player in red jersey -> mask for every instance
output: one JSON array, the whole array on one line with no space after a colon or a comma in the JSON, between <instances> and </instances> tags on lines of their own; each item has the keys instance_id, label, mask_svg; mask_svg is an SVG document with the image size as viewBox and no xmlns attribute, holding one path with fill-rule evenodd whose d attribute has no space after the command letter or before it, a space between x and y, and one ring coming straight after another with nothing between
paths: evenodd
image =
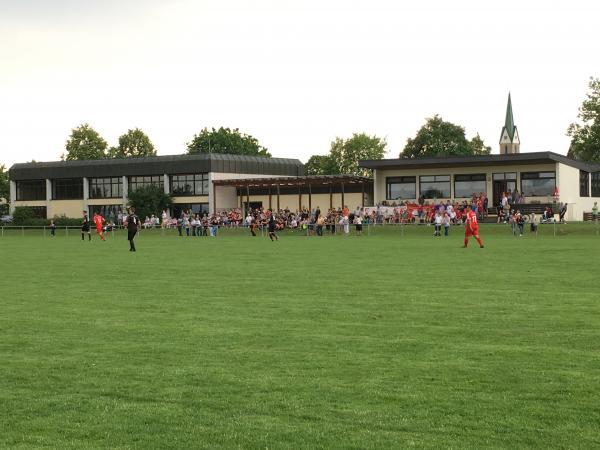
<instances>
[{"instance_id":1,"label":"player in red jersey","mask_svg":"<svg viewBox=\"0 0 600 450\"><path fill-rule=\"evenodd\" d=\"M96 227L96 231L97 233L100 237L102 241L105 241L104 233L103 232L103 224L106 220L97 212L95 212L93 219L94 222Z\"/></svg>"},{"instance_id":2,"label":"player in red jersey","mask_svg":"<svg viewBox=\"0 0 600 450\"><path fill-rule=\"evenodd\" d=\"M465 233L464 244L464 248L466 248L468 244L470 236L474 236L474 237L480 245L480 249L484 247L483 243L479 236L478 227L477 214L471 210L470 205L467 205L466 208Z\"/></svg>"}]
</instances>

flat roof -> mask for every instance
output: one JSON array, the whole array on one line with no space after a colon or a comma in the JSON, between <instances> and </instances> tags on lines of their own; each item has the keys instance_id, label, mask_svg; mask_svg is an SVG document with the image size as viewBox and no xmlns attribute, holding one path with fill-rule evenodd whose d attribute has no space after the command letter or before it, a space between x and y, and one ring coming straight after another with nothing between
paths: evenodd
<instances>
[{"instance_id":1,"label":"flat roof","mask_svg":"<svg viewBox=\"0 0 600 450\"><path fill-rule=\"evenodd\" d=\"M600 164L589 163L572 159L562 155L552 152L531 152L533 153L502 154L467 156L430 157L426 158L405 158L374 160L362 160L358 162L361 167L372 169L410 169L414 168L451 167L485 166L504 165L524 165L548 163L553 163L557 162L590 172L600 171Z\"/></svg>"},{"instance_id":2,"label":"flat roof","mask_svg":"<svg viewBox=\"0 0 600 450\"><path fill-rule=\"evenodd\" d=\"M217 173L262 174L284 176L300 176L304 174L304 165L297 159L275 158L211 153L213 154L174 155L133 158L109 158L105 159L22 163L14 164L9 170L9 175L12 180L48 179L90 177L131 176L217 172Z\"/></svg>"},{"instance_id":3,"label":"flat roof","mask_svg":"<svg viewBox=\"0 0 600 450\"><path fill-rule=\"evenodd\" d=\"M305 186L309 184L315 186L349 184L372 184L373 180L369 178L351 175L307 175L309 176L289 177L279 177L257 178L237 179L217 180L213 180L213 184L217 186L254 187L271 187L279 185L282 186Z\"/></svg>"}]
</instances>

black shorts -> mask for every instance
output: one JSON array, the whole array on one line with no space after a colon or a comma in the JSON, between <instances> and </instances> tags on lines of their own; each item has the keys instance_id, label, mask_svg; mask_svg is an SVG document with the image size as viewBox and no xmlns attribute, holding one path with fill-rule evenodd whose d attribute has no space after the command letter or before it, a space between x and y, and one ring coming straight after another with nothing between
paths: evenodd
<instances>
[{"instance_id":1,"label":"black shorts","mask_svg":"<svg viewBox=\"0 0 600 450\"><path fill-rule=\"evenodd\" d=\"M81 231L84 232L90 232L90 227L88 226L82 226Z\"/></svg>"},{"instance_id":2,"label":"black shorts","mask_svg":"<svg viewBox=\"0 0 600 450\"><path fill-rule=\"evenodd\" d=\"M363 229L363 228L362 224L357 224L356 227L356 231L362 231Z\"/></svg>"}]
</instances>

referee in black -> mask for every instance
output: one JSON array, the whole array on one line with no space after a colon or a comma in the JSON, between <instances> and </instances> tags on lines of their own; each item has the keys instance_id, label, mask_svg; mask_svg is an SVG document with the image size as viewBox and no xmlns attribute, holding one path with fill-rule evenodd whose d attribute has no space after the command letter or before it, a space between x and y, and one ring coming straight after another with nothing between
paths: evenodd
<instances>
[{"instance_id":1,"label":"referee in black","mask_svg":"<svg viewBox=\"0 0 600 450\"><path fill-rule=\"evenodd\" d=\"M83 211L83 215L81 231L81 236L82 240L85 240L85 235L87 232L88 238L88 240L91 241L90 224L89 217L88 219L87 211Z\"/></svg>"},{"instance_id":2,"label":"referee in black","mask_svg":"<svg viewBox=\"0 0 600 450\"><path fill-rule=\"evenodd\" d=\"M126 220L126 225L128 233L128 238L130 245L130 252L135 252L136 250L134 240L136 234L140 225L140 221L135 212L133 207L128 208L128 214Z\"/></svg>"}]
</instances>

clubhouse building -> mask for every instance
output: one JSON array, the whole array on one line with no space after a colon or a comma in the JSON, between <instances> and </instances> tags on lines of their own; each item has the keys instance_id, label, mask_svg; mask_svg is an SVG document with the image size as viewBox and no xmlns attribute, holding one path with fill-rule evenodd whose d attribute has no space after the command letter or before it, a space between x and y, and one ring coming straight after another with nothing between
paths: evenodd
<instances>
[{"instance_id":1,"label":"clubhouse building","mask_svg":"<svg viewBox=\"0 0 600 450\"><path fill-rule=\"evenodd\" d=\"M126 208L129 193L142 186L157 185L173 197L172 215L177 216L185 209L202 214L237 208L259 207L296 210L306 208L338 208L347 203L354 207L372 204L372 179L348 175L326 176L304 176L304 167L300 160L219 154L200 154L135 158L23 163L13 165L9 171L11 199L11 208L27 206L32 208L38 217L45 218L63 216L76 218L81 216L82 211L100 211L106 218L116 219Z\"/></svg>"},{"instance_id":2,"label":"clubhouse building","mask_svg":"<svg viewBox=\"0 0 600 450\"><path fill-rule=\"evenodd\" d=\"M583 220L596 201L600 203L600 164L585 163L551 152L521 153L519 134L513 118L511 98L509 94L505 122L499 139L499 154L475 156L388 159L360 161L360 166L373 170L373 179L348 175L304 176L304 165L297 159L270 158L217 154L162 156L141 158L46 162L14 164L9 171L10 182L11 208L22 206L32 207L37 216L47 218L59 216L80 217L82 210L101 212L106 218L116 218L126 207L129 193L144 185L157 185L173 197L172 215L177 216L184 209L199 213L213 213L234 208L260 207L291 210L340 208L345 205L351 209L385 203L416 202L421 198L428 202L438 200L460 202L470 199L473 193L484 193L489 199L489 208L497 206L504 191L524 193L524 203L517 206L524 211L540 209L547 205L555 207L557 202L568 204L566 220Z\"/></svg>"},{"instance_id":3,"label":"clubhouse building","mask_svg":"<svg viewBox=\"0 0 600 450\"><path fill-rule=\"evenodd\" d=\"M373 170L375 203L415 202L421 197L430 202L434 200L461 202L470 199L473 193L484 193L489 199L489 207L498 206L503 192L518 192L524 194L524 204L514 206L523 210L539 210L547 204L556 209L556 203L567 203L567 220L584 220L584 213L589 213L595 201L600 202L600 164L592 164L576 160L551 152L520 153L520 141L518 131L514 122L511 98L509 93L505 122L499 139L499 154L488 155L423 158L408 158L361 161L361 166Z\"/></svg>"}]
</instances>

